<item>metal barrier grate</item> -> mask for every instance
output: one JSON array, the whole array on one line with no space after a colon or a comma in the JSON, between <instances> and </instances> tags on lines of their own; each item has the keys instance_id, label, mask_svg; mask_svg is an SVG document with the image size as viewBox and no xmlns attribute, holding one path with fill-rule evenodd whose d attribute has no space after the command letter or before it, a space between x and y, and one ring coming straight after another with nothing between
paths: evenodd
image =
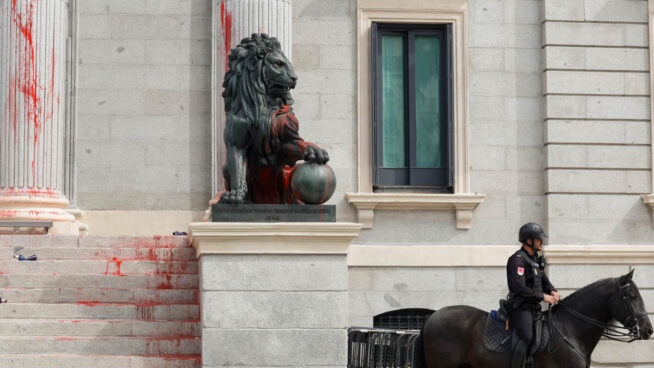
<instances>
[{"instance_id":1,"label":"metal barrier grate","mask_svg":"<svg viewBox=\"0 0 654 368\"><path fill-rule=\"evenodd\" d=\"M414 345L420 334L420 330L392 330L375 328L371 329L367 328L350 328L348 331L348 368L409 368L414 367L415 350Z\"/></svg>"}]
</instances>

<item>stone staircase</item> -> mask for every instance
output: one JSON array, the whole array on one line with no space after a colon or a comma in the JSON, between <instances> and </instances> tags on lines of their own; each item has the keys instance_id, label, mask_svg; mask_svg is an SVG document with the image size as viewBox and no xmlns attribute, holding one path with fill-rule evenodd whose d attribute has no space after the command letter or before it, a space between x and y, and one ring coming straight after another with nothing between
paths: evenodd
<instances>
[{"instance_id":1,"label":"stone staircase","mask_svg":"<svg viewBox=\"0 0 654 368\"><path fill-rule=\"evenodd\" d=\"M0 296L10 302L0 305L0 368L32 368L36 367L63 368L91 367L100 368L193 368L201 366L200 309L198 297L198 265L194 251L188 244L186 237L70 237L42 235L0 235ZM19 261L13 257L15 247L24 247L18 252L26 256L36 254L38 258L36 262Z\"/></svg>"}]
</instances>

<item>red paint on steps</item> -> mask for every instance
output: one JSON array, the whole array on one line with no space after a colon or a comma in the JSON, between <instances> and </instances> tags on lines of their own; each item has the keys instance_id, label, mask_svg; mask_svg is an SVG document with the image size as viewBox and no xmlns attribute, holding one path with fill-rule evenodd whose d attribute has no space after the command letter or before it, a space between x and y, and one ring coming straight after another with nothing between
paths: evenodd
<instances>
[{"instance_id":1,"label":"red paint on steps","mask_svg":"<svg viewBox=\"0 0 654 368\"><path fill-rule=\"evenodd\" d=\"M57 322L68 324L78 324L82 322L115 323L128 323L138 321L145 321L149 323L170 322L174 321L180 323L178 329L170 330L171 334L162 336L154 336L132 337L136 340L141 339L146 341L148 354L138 356L159 358L173 361L177 360L193 362L192 366L201 362L201 356L196 354L192 355L182 355L186 349L191 347L192 341L201 341L200 337L193 336L197 333L200 323L200 319L158 321L154 319L155 306L180 305L176 303L145 301L133 303L109 303L96 300L84 301L80 300L77 305L88 307L105 307L134 306L137 311L133 319L116 321L104 320L75 320L69 321L61 320ZM161 258L172 259L179 253L174 252L172 248L191 248L187 245L172 241L167 237L154 237L149 239L136 239L133 243L125 242L125 246L94 252L95 256L107 262L106 274L112 276L118 275L124 276L121 266L125 261L135 262L144 261L151 261L158 262L156 266L156 274L160 275L149 288L155 291L155 295L159 295L158 290L175 289L172 277L176 274L188 270L188 262L196 262L187 258L187 251L182 251L183 261L167 262L162 262ZM90 338L72 333L71 336L55 337L56 340L75 340L82 341L110 339L117 336ZM114 288L77 288L78 296L82 296L84 290L93 289L111 290ZM199 291L194 289L195 303L182 303L186 305L198 305ZM156 249L149 247L135 248L136 243L143 245L147 244L158 248ZM138 264L129 264L133 272L146 272L138 271ZM119 254L128 254L132 256L122 258ZM151 264L148 264L148 271L152 270ZM109 255L118 255L108 259ZM137 294L132 294L131 299ZM157 333L155 328L153 334Z\"/></svg>"},{"instance_id":2,"label":"red paint on steps","mask_svg":"<svg viewBox=\"0 0 654 368\"><path fill-rule=\"evenodd\" d=\"M172 280L172 276L170 275L164 275L165 281L159 284L156 288L159 289L173 289Z\"/></svg>"},{"instance_id":3,"label":"red paint on steps","mask_svg":"<svg viewBox=\"0 0 654 368\"><path fill-rule=\"evenodd\" d=\"M106 270L104 274L109 275L126 276L121 273L121 264L124 260L118 260L118 258L114 257L113 256L112 260L107 262ZM115 263L116 267L116 268L113 272L109 273L109 268L111 263Z\"/></svg>"}]
</instances>

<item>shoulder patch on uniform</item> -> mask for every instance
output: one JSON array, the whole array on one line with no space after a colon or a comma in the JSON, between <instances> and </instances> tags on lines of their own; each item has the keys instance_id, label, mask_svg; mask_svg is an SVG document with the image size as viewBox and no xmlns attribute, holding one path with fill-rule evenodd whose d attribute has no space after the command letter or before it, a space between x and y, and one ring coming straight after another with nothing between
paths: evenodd
<instances>
[{"instance_id":1,"label":"shoulder patch on uniform","mask_svg":"<svg viewBox=\"0 0 654 368\"><path fill-rule=\"evenodd\" d=\"M523 276L525 271L524 267L518 267L517 269L517 273L519 276Z\"/></svg>"}]
</instances>

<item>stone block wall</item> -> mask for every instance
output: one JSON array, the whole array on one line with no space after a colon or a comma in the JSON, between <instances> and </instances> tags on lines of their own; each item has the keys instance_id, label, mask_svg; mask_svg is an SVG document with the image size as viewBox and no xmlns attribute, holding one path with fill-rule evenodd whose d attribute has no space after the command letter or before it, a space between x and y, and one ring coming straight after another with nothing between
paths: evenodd
<instances>
[{"instance_id":1,"label":"stone block wall","mask_svg":"<svg viewBox=\"0 0 654 368\"><path fill-rule=\"evenodd\" d=\"M211 194L210 157L211 69L211 0L84 0L79 2L79 79L78 84L79 106L77 152L77 205L84 210L205 210Z\"/></svg>"},{"instance_id":2,"label":"stone block wall","mask_svg":"<svg viewBox=\"0 0 654 368\"><path fill-rule=\"evenodd\" d=\"M201 270L203 367L236 366L243 367L284 366L288 367L297 366L345 367L347 359L347 268L345 255L204 255L200 258Z\"/></svg>"},{"instance_id":3,"label":"stone block wall","mask_svg":"<svg viewBox=\"0 0 654 368\"><path fill-rule=\"evenodd\" d=\"M355 70L356 66L356 0L332 0L328 1L306 0L293 0L293 48L292 63L299 78L296 88L292 93L295 101L294 110L299 120L301 136L308 141L314 142L328 151L330 156L329 164L335 171L338 181L336 191L329 203L337 205L337 214L339 221L354 221L356 217L353 209L345 200L345 192L354 191L356 187L357 153L357 136L356 101L357 91Z\"/></svg>"},{"instance_id":4,"label":"stone block wall","mask_svg":"<svg viewBox=\"0 0 654 368\"><path fill-rule=\"evenodd\" d=\"M654 235L647 207L643 205L640 194L651 192L650 105L648 45L648 1L615 0L611 1L579 0L574 1L544 0L543 5L543 23L545 122L547 215L552 241L559 244L572 243L599 244L650 243Z\"/></svg>"}]
</instances>

